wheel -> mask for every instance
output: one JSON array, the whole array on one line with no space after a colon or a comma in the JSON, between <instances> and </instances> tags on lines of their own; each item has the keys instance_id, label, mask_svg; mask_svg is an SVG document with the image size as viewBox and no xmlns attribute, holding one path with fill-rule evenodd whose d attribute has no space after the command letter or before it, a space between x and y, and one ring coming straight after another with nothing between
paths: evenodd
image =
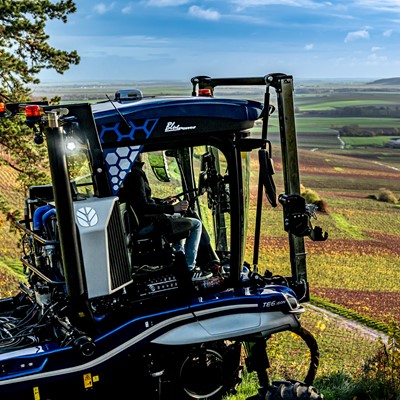
<instances>
[{"instance_id":1,"label":"wheel","mask_svg":"<svg viewBox=\"0 0 400 400\"><path fill-rule=\"evenodd\" d=\"M303 340L307 348L307 352L309 353L309 362L307 373L304 379L304 382L295 380L278 380L274 381L266 388L261 388L257 394L246 399L249 400L314 400L322 400L324 397L312 386L319 364L319 351L317 342L312 334L308 330L301 326L300 328L291 332L295 334Z\"/></svg>"},{"instance_id":2,"label":"wheel","mask_svg":"<svg viewBox=\"0 0 400 400\"><path fill-rule=\"evenodd\" d=\"M319 363L319 351L317 342L312 333L303 327L299 327L297 330L280 332L271 336L267 342L267 352L271 362L271 374L277 376L289 376L302 382L305 382L306 385L312 385L318 369ZM287 360L274 363L274 359Z\"/></svg>"},{"instance_id":3,"label":"wheel","mask_svg":"<svg viewBox=\"0 0 400 400\"><path fill-rule=\"evenodd\" d=\"M166 395L165 399L190 400L190 399L219 400L228 394L236 393L236 387L241 381L240 376L242 368L240 364L241 346L240 342L228 342L220 341L218 342L206 343L193 347L187 351L181 352L175 355L176 363L175 368L167 372L173 388L173 392L163 393Z\"/></svg>"},{"instance_id":4,"label":"wheel","mask_svg":"<svg viewBox=\"0 0 400 400\"><path fill-rule=\"evenodd\" d=\"M305 384L305 383L297 381L274 381L271 387L269 387L265 396L265 400L280 400L284 399L289 400L323 400L323 395L318 392L314 387Z\"/></svg>"}]
</instances>

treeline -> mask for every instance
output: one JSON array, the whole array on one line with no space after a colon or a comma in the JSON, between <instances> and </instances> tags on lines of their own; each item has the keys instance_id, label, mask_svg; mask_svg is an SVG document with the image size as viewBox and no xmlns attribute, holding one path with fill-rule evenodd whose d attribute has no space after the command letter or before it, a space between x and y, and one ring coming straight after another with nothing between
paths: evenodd
<instances>
[{"instance_id":1,"label":"treeline","mask_svg":"<svg viewBox=\"0 0 400 400\"><path fill-rule=\"evenodd\" d=\"M378 128L380 127L372 128L360 127L357 125L347 125L349 126L344 126L340 128L337 128L339 135L345 137L364 137L385 136L400 136L400 128Z\"/></svg>"},{"instance_id":2,"label":"treeline","mask_svg":"<svg viewBox=\"0 0 400 400\"><path fill-rule=\"evenodd\" d=\"M296 110L303 116L312 117L354 117L377 118L400 118L400 105L390 105L388 106L354 106L338 107L334 109L328 110L319 110L301 111L300 109Z\"/></svg>"}]
</instances>

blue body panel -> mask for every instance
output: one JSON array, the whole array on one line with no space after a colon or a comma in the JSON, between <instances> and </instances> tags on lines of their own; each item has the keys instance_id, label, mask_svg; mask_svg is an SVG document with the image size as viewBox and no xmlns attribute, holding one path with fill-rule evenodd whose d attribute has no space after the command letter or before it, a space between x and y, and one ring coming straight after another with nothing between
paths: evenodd
<instances>
[{"instance_id":1,"label":"blue body panel","mask_svg":"<svg viewBox=\"0 0 400 400\"><path fill-rule=\"evenodd\" d=\"M66 377L84 373L85 370L102 368L113 361L113 359L134 352L151 343L166 345L179 345L229 339L240 339L264 332L269 334L299 326L298 315L304 311L302 307L293 310L287 298L295 295L289 288L271 285L252 292L247 288L236 290L229 290L203 298L193 298L191 304L161 312L131 318L114 329L104 333L93 339L97 349L92 356L84 358L76 357L76 349L72 347L61 347L54 343L34 346L0 355L0 363L2 367L0 374L0 391L16 385L21 387L57 379L62 375ZM223 332L219 331L219 326L223 326Z\"/></svg>"}]
</instances>

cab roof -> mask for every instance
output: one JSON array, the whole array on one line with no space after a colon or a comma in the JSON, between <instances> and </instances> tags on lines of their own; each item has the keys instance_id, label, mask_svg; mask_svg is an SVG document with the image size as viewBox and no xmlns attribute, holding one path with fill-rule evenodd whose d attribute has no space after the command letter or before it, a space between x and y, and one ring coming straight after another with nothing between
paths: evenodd
<instances>
[{"instance_id":1,"label":"cab roof","mask_svg":"<svg viewBox=\"0 0 400 400\"><path fill-rule=\"evenodd\" d=\"M100 140L103 145L116 145L120 142L133 142L142 141L150 138L192 134L198 134L215 133L225 131L240 131L253 127L254 121L260 118L264 104L250 100L226 99L221 98L192 96L194 97L150 97L128 102L111 101L92 105L92 110L99 134Z\"/></svg>"}]
</instances>

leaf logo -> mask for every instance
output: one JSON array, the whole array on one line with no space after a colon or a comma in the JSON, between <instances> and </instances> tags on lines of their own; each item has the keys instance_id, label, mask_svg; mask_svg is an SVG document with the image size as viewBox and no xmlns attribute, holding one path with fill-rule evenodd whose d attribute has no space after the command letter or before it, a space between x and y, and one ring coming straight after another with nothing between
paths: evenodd
<instances>
[{"instance_id":1,"label":"leaf logo","mask_svg":"<svg viewBox=\"0 0 400 400\"><path fill-rule=\"evenodd\" d=\"M90 227L95 226L98 222L98 215L95 210L91 207L83 207L79 209L78 209L76 213L76 216L78 224L83 227Z\"/></svg>"}]
</instances>

